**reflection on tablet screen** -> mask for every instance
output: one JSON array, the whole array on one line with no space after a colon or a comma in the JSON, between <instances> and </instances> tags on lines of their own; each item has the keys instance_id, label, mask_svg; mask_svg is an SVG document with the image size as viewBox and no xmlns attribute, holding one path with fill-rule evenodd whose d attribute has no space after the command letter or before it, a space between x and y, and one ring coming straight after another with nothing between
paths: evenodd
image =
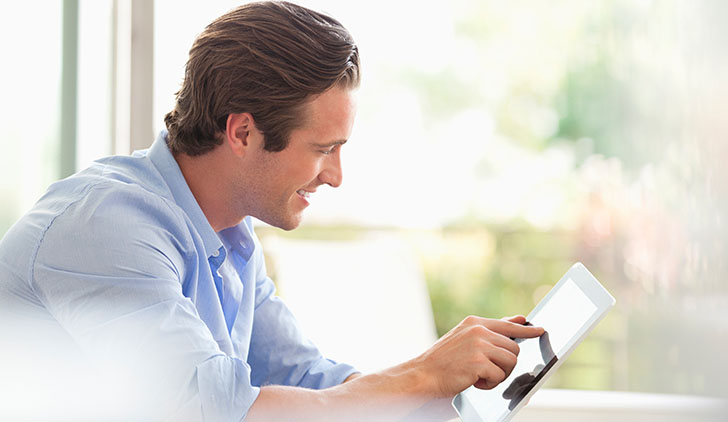
<instances>
[{"instance_id":1,"label":"reflection on tablet screen","mask_svg":"<svg viewBox=\"0 0 728 422\"><path fill-rule=\"evenodd\" d=\"M515 377L506 388L501 396L505 399L509 400L508 409L513 410L520 402L554 365L558 360L553 351L550 341L548 332L544 332L544 334L538 338L538 343L541 356L541 362L537 363L531 371L519 375L514 369ZM528 349L532 349L531 344L535 343L535 339L530 339ZM532 325L530 322L525 325Z\"/></svg>"},{"instance_id":2,"label":"reflection on tablet screen","mask_svg":"<svg viewBox=\"0 0 728 422\"><path fill-rule=\"evenodd\" d=\"M559 360L568 349L580 329L597 311L596 306L573 280L569 279L555 291L547 304L532 315L529 324L543 327L546 331L540 338L518 339L520 350L517 363L509 377L503 382L491 390L481 390L471 387L465 393L469 396L469 400L481 420L488 421L499 421L510 413Z\"/></svg>"}]
</instances>

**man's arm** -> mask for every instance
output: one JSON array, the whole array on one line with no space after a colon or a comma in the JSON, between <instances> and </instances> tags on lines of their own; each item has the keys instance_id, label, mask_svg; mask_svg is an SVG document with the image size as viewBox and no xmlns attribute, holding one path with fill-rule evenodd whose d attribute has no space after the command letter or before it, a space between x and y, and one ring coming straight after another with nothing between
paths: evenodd
<instances>
[{"instance_id":1,"label":"man's arm","mask_svg":"<svg viewBox=\"0 0 728 422\"><path fill-rule=\"evenodd\" d=\"M519 347L511 338L524 338L537 337L543 333L543 328L523 326L526 318L516 317L506 321L472 317L468 317L420 356L407 362L373 374L349 377L346 382L338 386L322 390L312 390L292 387L274 386L263 387L245 420L250 422L291 420L304 421L395 421L401 419L432 400L451 397L470 386L489 389L494 387L508 376L515 365Z\"/></svg>"},{"instance_id":2,"label":"man's arm","mask_svg":"<svg viewBox=\"0 0 728 422\"><path fill-rule=\"evenodd\" d=\"M357 371L349 365L333 361L324 357L315 345L305 336L292 312L279 297L275 295L275 285L267 275L262 248L253 230L252 223L248 219L247 224L255 245L250 262L256 263L255 311L253 317L253 324L247 361L251 367L252 383L259 386L274 385L293 386L319 390L339 385Z\"/></svg>"},{"instance_id":3,"label":"man's arm","mask_svg":"<svg viewBox=\"0 0 728 422\"><path fill-rule=\"evenodd\" d=\"M120 420L162 420L177 410L187 420L238 420L243 417L256 398L259 390L250 380L250 368L245 361L224 353L192 302L182 291L185 278L198 278L198 273L205 270L204 261L198 261L194 252L193 240L185 223L163 200L134 186L103 183L90 188L81 200L66 207L46 231L33 261L30 285L42 304L75 347L68 353L82 355L90 370L73 377L63 378L43 373L39 375L44 382L64 386L53 399L74 403L75 391L86 394L81 419L102 419L111 415ZM59 353L51 337L37 339L46 354ZM77 414L75 408L69 407L57 415L61 420Z\"/></svg>"},{"instance_id":4,"label":"man's arm","mask_svg":"<svg viewBox=\"0 0 728 422\"><path fill-rule=\"evenodd\" d=\"M353 380L362 376L362 374L357 372L352 374L348 377L345 379L343 383L345 383Z\"/></svg>"}]
</instances>

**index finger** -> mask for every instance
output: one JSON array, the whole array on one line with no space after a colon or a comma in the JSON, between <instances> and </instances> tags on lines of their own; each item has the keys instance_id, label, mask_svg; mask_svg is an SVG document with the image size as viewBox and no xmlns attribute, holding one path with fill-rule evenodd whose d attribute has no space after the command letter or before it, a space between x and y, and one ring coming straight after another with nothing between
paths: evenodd
<instances>
[{"instance_id":1,"label":"index finger","mask_svg":"<svg viewBox=\"0 0 728 422\"><path fill-rule=\"evenodd\" d=\"M541 336L544 332L544 328L528 325L524 325L508 321L498 320L493 320L488 324L487 328L502 335L512 338L532 338Z\"/></svg>"}]
</instances>

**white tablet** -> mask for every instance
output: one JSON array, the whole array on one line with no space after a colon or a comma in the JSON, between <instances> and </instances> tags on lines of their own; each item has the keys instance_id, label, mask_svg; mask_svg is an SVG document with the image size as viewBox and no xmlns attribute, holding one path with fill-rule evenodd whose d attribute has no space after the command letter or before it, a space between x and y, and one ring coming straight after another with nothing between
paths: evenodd
<instances>
[{"instance_id":1,"label":"white tablet","mask_svg":"<svg viewBox=\"0 0 728 422\"><path fill-rule=\"evenodd\" d=\"M471 387L457 395L452 403L463 422L508 422L525 404L528 400L615 304L615 300L588 270L579 262L571 268L540 302L527 317L528 323L543 327L546 331L540 338L518 339L520 350L516 366L508 378L491 390L483 390Z\"/></svg>"}]
</instances>

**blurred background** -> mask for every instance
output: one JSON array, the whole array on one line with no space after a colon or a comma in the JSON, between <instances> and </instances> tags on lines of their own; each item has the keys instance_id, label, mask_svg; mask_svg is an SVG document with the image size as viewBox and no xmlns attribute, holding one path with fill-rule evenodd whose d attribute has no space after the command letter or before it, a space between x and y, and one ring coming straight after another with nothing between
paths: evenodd
<instances>
[{"instance_id":1,"label":"blurred background","mask_svg":"<svg viewBox=\"0 0 728 422\"><path fill-rule=\"evenodd\" d=\"M346 293L376 290L360 319L379 321L369 336L408 320L423 334L407 343L418 347L443 334L470 313L493 318L528 312L575 261L582 261L617 299L616 307L546 385L552 388L629 391L728 397L728 281L728 115L728 3L721 1L554 0L549 2L476 0L339 2L310 0L299 3L335 16L352 32L360 47L363 70L359 112L353 136L343 150L344 184L338 189L322 189L314 196L301 229L288 233L259 224L258 234L269 251L269 269L284 295L317 311L323 290L306 289L326 270L339 282L327 287L329 302ZM36 201L50 183L88 165L95 158L151 144L179 88L189 47L204 25L241 2L80 0L19 2L0 17L2 45L0 135L0 235ZM393 287L403 279L421 280L426 306L409 307L401 297L421 297ZM349 315L323 315L322 321L346 320ZM379 308L378 298L394 307L390 314ZM351 275L352 262L368 276Z\"/></svg>"}]
</instances>

